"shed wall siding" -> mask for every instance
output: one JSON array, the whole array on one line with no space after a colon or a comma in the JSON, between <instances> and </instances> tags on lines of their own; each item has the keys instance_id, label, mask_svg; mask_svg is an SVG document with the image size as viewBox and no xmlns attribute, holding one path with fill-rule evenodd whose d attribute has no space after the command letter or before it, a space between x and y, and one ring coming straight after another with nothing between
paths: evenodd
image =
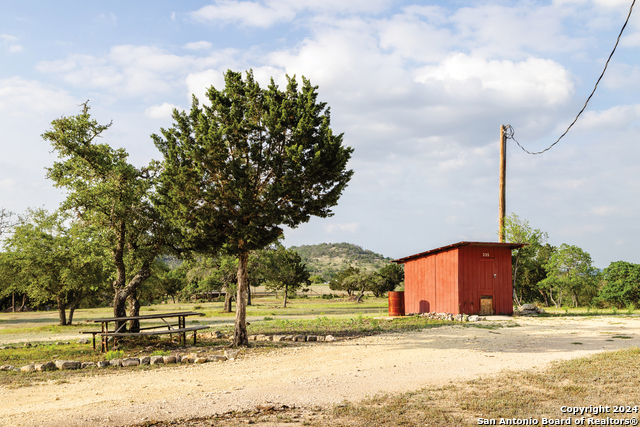
<instances>
[{"instance_id":1,"label":"shed wall siding","mask_svg":"<svg viewBox=\"0 0 640 427\"><path fill-rule=\"evenodd\" d=\"M496 314L513 314L512 295L511 252L510 248L494 247L469 246L460 248L460 290L459 295L462 312L466 314L477 314L479 310L480 298L484 296L493 296L493 309ZM489 279L488 275L492 277L491 283L487 285Z\"/></svg>"},{"instance_id":2,"label":"shed wall siding","mask_svg":"<svg viewBox=\"0 0 640 427\"><path fill-rule=\"evenodd\" d=\"M458 249L455 249L447 251L441 252L431 256L436 258L436 284L435 307L434 311L439 312L458 313Z\"/></svg>"},{"instance_id":3,"label":"shed wall siding","mask_svg":"<svg viewBox=\"0 0 640 427\"><path fill-rule=\"evenodd\" d=\"M491 296L493 300L493 309L496 314L513 314L512 293L511 250L507 247L487 246L462 246L405 261L405 313L440 312L478 314L480 309L480 300L482 296Z\"/></svg>"},{"instance_id":4,"label":"shed wall siding","mask_svg":"<svg viewBox=\"0 0 640 427\"><path fill-rule=\"evenodd\" d=\"M433 311L435 306L435 280L436 276L435 263L435 257L426 257L407 262L405 265L405 313L420 313Z\"/></svg>"}]
</instances>

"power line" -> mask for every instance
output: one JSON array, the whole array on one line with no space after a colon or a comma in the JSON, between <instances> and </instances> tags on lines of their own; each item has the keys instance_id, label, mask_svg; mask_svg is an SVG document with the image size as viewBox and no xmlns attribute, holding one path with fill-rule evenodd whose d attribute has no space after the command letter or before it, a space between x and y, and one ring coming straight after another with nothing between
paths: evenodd
<instances>
[{"instance_id":1,"label":"power line","mask_svg":"<svg viewBox=\"0 0 640 427\"><path fill-rule=\"evenodd\" d=\"M606 62L604 68L591 93L584 104L584 105L575 118L562 135L552 144L544 150L537 152L531 152L526 149L515 139L514 135L515 131L511 125L506 125L506 131L505 129L506 138L511 139L525 152L532 155L536 155L541 154L549 150L559 142L569 131L584 111L595 92L606 71L613 54L614 54L632 13L633 8L635 4L635 0L633 0L626 20L618 36L614 47Z\"/></svg>"}]
</instances>

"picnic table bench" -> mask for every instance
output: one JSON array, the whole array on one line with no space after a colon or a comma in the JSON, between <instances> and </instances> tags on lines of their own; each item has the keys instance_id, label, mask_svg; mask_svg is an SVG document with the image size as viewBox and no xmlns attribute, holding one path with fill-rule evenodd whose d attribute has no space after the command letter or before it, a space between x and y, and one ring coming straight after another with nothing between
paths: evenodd
<instances>
[{"instance_id":1,"label":"picnic table bench","mask_svg":"<svg viewBox=\"0 0 640 427\"><path fill-rule=\"evenodd\" d=\"M164 313L133 316L92 319L88 322L98 323L102 324L101 331L81 331L80 334L93 334L93 349L96 350L95 336L101 335L101 352L108 351L108 342L112 337L116 343L118 337L128 337L147 336L167 334L178 334L180 338L180 344L186 345L186 332L193 332L194 346L196 343L196 331L209 328L209 326L200 325L196 326L186 327L186 317L193 316L201 316L204 314L197 312L175 312L171 313ZM156 320L161 319L164 323L159 325L139 328L140 332L121 332L120 330L125 326L127 321L134 320ZM120 328L111 332L109 330L109 323L122 322ZM166 319L172 319L177 317L177 323L168 322Z\"/></svg>"}]
</instances>

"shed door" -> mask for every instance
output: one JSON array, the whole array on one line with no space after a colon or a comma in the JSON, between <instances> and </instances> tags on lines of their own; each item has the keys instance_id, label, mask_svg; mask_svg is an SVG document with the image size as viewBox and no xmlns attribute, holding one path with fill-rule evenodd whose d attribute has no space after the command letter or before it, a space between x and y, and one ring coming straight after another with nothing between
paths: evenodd
<instances>
[{"instance_id":1,"label":"shed door","mask_svg":"<svg viewBox=\"0 0 640 427\"><path fill-rule=\"evenodd\" d=\"M480 287L481 293L486 294L493 295L495 273L494 266L494 258L482 258L480 261Z\"/></svg>"}]
</instances>

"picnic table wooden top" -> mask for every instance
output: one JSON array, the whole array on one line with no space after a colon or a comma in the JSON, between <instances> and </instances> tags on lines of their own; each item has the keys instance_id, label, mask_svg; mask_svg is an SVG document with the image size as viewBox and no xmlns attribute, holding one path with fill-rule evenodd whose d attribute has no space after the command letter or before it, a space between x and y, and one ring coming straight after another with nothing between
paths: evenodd
<instances>
[{"instance_id":1,"label":"picnic table wooden top","mask_svg":"<svg viewBox=\"0 0 640 427\"><path fill-rule=\"evenodd\" d=\"M91 319L90 322L97 323L105 323L117 321L139 320L150 319L160 319L174 317L185 317L197 315L201 316L205 314L198 312L181 312L163 313L144 315L136 316L116 317L95 319Z\"/></svg>"}]
</instances>

